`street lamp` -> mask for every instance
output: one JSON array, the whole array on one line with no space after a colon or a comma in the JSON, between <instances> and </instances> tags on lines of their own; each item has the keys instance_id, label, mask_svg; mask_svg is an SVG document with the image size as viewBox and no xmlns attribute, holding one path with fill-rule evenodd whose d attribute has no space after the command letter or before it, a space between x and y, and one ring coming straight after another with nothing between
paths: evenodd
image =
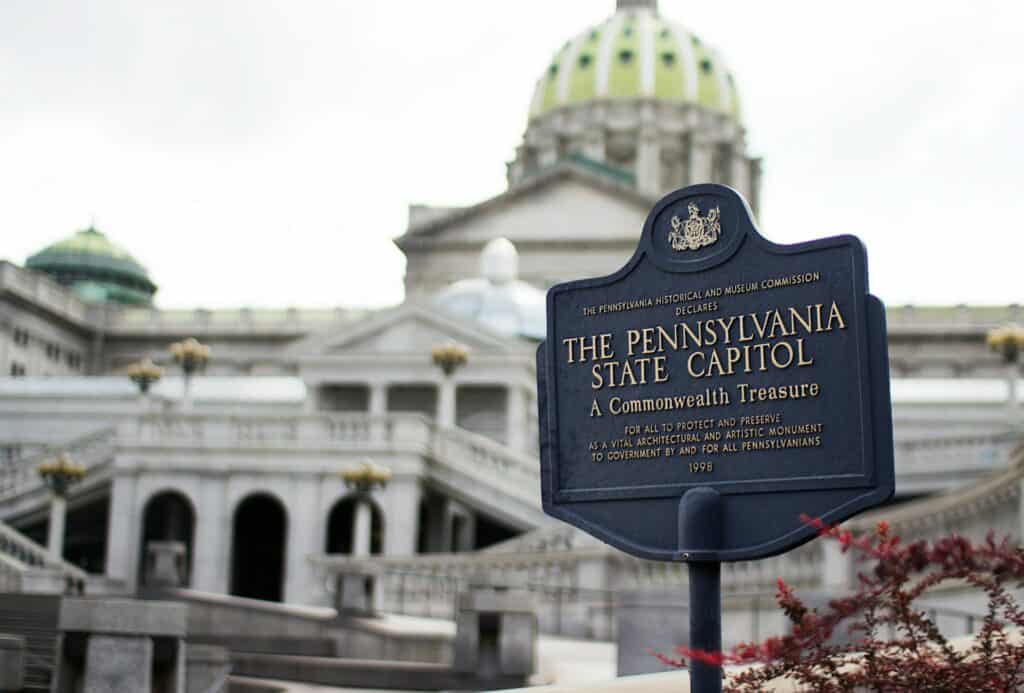
<instances>
[{"instance_id":1,"label":"street lamp","mask_svg":"<svg viewBox=\"0 0 1024 693\"><path fill-rule=\"evenodd\" d=\"M439 391L437 420L439 425L446 428L454 427L456 423L456 394L455 385L452 376L457 369L463 366L468 362L469 350L464 346L455 342L448 343L433 347L431 355L433 363L440 368L445 377L439 385Z\"/></svg>"},{"instance_id":2,"label":"street lamp","mask_svg":"<svg viewBox=\"0 0 1024 693\"><path fill-rule=\"evenodd\" d=\"M368 461L358 465L342 471L340 475L347 487L355 491L355 516L353 525L352 548L352 555L356 557L364 557L370 555L372 524L372 509L370 503L370 494L376 487L385 488L392 477L391 471L384 467L377 466Z\"/></svg>"},{"instance_id":3,"label":"street lamp","mask_svg":"<svg viewBox=\"0 0 1024 693\"><path fill-rule=\"evenodd\" d=\"M441 368L446 377L452 375L456 369L466 364L468 360L469 353L467 348L460 344L453 342L448 343L434 347L432 350L432 359L434 364Z\"/></svg>"},{"instance_id":4,"label":"street lamp","mask_svg":"<svg viewBox=\"0 0 1024 693\"><path fill-rule=\"evenodd\" d=\"M146 358L129 366L127 370L127 374L130 379L139 389L141 395L145 396L149 391L151 385L160 380L163 374L163 369L154 364L151 359Z\"/></svg>"},{"instance_id":5,"label":"street lamp","mask_svg":"<svg viewBox=\"0 0 1024 693\"><path fill-rule=\"evenodd\" d=\"M1018 325L1011 324L992 329L986 334L986 343L991 350L999 354L1007 366L1009 389L1009 408L1011 420L1015 420L1017 405L1017 389L1018 363L1021 353L1024 348L1024 328Z\"/></svg>"},{"instance_id":6,"label":"street lamp","mask_svg":"<svg viewBox=\"0 0 1024 693\"><path fill-rule=\"evenodd\" d=\"M376 487L384 488L392 477L392 473L389 469L375 465L368 461L342 471L340 475L347 488L353 489L357 494L364 495L368 494Z\"/></svg>"},{"instance_id":7,"label":"street lamp","mask_svg":"<svg viewBox=\"0 0 1024 693\"><path fill-rule=\"evenodd\" d=\"M66 495L69 487L83 478L86 471L83 466L74 462L66 453L62 452L53 461L48 460L39 465L37 469L45 484L52 493L52 497L47 546L48 552L53 560L58 561L62 560L64 531L66 520Z\"/></svg>"},{"instance_id":8,"label":"street lamp","mask_svg":"<svg viewBox=\"0 0 1024 693\"><path fill-rule=\"evenodd\" d=\"M182 408L187 410L191 408L190 388L192 374L205 368L210 356L210 348L191 337L170 345L169 350L176 363L181 365L184 376Z\"/></svg>"}]
</instances>

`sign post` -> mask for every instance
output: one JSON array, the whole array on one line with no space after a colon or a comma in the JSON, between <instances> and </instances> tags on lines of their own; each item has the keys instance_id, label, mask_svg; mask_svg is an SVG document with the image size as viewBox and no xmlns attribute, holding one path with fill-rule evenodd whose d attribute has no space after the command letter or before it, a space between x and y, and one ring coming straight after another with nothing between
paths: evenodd
<instances>
[{"instance_id":1,"label":"sign post","mask_svg":"<svg viewBox=\"0 0 1024 693\"><path fill-rule=\"evenodd\" d=\"M547 337L537 354L542 498L545 511L628 553L648 559L689 563L691 649L721 651L720 562L762 558L787 551L815 537L815 530L800 520L802 513L835 524L889 499L895 485L884 306L868 292L865 247L853 236L838 236L787 246L770 243L757 232L747 203L730 187L695 185L667 195L650 211L634 256L612 275L555 285L547 293ZM721 669L696 662L690 669L694 692L721 690Z\"/></svg>"}]
</instances>

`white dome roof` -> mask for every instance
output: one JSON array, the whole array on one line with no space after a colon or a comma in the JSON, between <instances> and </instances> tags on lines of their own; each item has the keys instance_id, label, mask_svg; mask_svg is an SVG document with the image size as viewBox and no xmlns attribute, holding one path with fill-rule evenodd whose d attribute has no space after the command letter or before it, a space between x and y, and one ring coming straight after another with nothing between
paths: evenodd
<instances>
[{"instance_id":1,"label":"white dome roof","mask_svg":"<svg viewBox=\"0 0 1024 693\"><path fill-rule=\"evenodd\" d=\"M456 282L440 292L433 301L446 313L479 323L500 334L542 340L546 334L546 304L544 292L523 281L518 280L518 254L513 244L505 238L490 240L481 253L481 277Z\"/></svg>"}]
</instances>

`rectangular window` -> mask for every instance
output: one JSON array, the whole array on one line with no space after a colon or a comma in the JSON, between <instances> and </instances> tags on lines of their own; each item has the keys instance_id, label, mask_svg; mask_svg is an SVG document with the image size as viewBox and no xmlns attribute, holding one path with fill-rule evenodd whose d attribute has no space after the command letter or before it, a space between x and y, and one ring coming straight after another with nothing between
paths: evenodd
<instances>
[{"instance_id":1,"label":"rectangular window","mask_svg":"<svg viewBox=\"0 0 1024 693\"><path fill-rule=\"evenodd\" d=\"M13 377L23 376L27 373L24 365L16 362L12 362L10 368L10 375Z\"/></svg>"}]
</instances>

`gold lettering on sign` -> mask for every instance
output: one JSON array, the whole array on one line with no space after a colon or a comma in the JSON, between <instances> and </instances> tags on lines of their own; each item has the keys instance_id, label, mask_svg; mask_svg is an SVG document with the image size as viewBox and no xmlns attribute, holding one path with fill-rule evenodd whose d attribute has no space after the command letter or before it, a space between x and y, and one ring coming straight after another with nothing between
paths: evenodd
<instances>
[{"instance_id":1,"label":"gold lettering on sign","mask_svg":"<svg viewBox=\"0 0 1024 693\"><path fill-rule=\"evenodd\" d=\"M567 364L590 363L591 389L597 391L606 388L630 387L667 382L669 378L667 354L686 352L685 363L690 378L710 378L807 367L815 364L806 337L846 329L846 321L837 302L828 304L809 304L712 318L673 322L669 325L628 327L622 335L611 332L563 338L562 343ZM617 340L627 358L615 358Z\"/></svg>"},{"instance_id":2,"label":"gold lettering on sign","mask_svg":"<svg viewBox=\"0 0 1024 693\"><path fill-rule=\"evenodd\" d=\"M774 291L821 281L821 273L807 272L746 281L728 286L692 288L655 296L635 296L616 302L583 306L583 314L591 319L618 313L618 326L587 334L565 336L559 343L560 356L571 370L590 383L592 399L588 417L603 420L595 429L611 430L604 424L622 416L623 427L608 439L583 441L594 464L675 464L688 474L715 477L730 464L729 456L738 454L737 464L748 457L824 446L826 424L816 419L826 402L826 387L814 368L835 367L835 355L819 366L814 355L847 329L850 307L833 300L810 303L784 302L762 310L729 311L727 303L740 294ZM685 244L697 238L698 224L691 225L689 241L679 221L677 243ZM741 416L727 406L750 406L750 415ZM789 407L778 403L789 400L808 402L806 407ZM763 411L773 403L785 409L786 422L783 411ZM660 388L672 378L680 380Z\"/></svg>"}]
</instances>

